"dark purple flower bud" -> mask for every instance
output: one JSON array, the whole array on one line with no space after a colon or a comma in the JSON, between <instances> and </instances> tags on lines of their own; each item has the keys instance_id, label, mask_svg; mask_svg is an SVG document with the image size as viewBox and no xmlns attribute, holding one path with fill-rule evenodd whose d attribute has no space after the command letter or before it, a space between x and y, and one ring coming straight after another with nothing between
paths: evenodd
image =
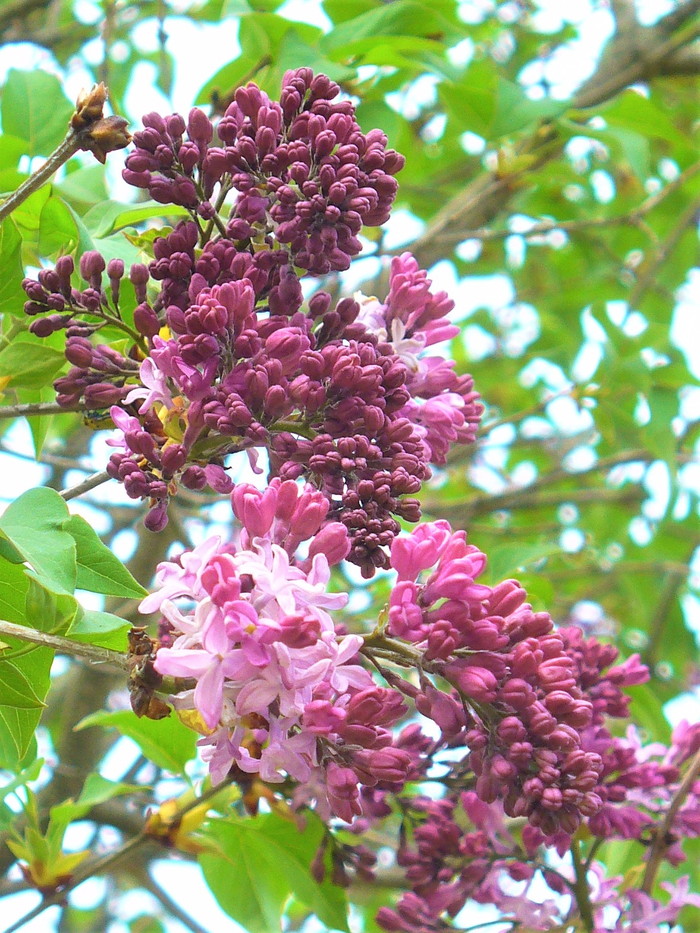
<instances>
[{"instance_id":1,"label":"dark purple flower bud","mask_svg":"<svg viewBox=\"0 0 700 933\"><path fill-rule=\"evenodd\" d=\"M187 451L181 444L173 444L165 447L161 453L161 464L164 477L172 477L179 470L183 467L187 459Z\"/></svg>"},{"instance_id":2,"label":"dark purple flower bud","mask_svg":"<svg viewBox=\"0 0 700 933\"><path fill-rule=\"evenodd\" d=\"M191 465L183 472L180 478L181 483L187 488L198 491L204 489L207 484L207 477L202 467L195 465Z\"/></svg>"},{"instance_id":3,"label":"dark purple flower bud","mask_svg":"<svg viewBox=\"0 0 700 933\"><path fill-rule=\"evenodd\" d=\"M92 288L99 292L101 288L101 277L106 267L105 261L101 254L94 250L88 250L80 257L80 273L82 278L89 283Z\"/></svg>"},{"instance_id":4,"label":"dark purple flower bud","mask_svg":"<svg viewBox=\"0 0 700 933\"><path fill-rule=\"evenodd\" d=\"M134 287L138 303L142 303L146 301L146 287L150 277L148 269L145 265L137 263L131 266L129 273L130 280Z\"/></svg>"},{"instance_id":5,"label":"dark purple flower bud","mask_svg":"<svg viewBox=\"0 0 700 933\"><path fill-rule=\"evenodd\" d=\"M167 132L173 140L181 138L185 132L186 126L184 118L179 114L175 113L165 118L165 123L167 130Z\"/></svg>"},{"instance_id":6,"label":"dark purple flower bud","mask_svg":"<svg viewBox=\"0 0 700 933\"><path fill-rule=\"evenodd\" d=\"M211 141L213 137L213 126L211 122L204 112L198 108L194 108L190 111L187 126L187 130L189 137L201 147L205 148Z\"/></svg>"},{"instance_id":7,"label":"dark purple flower bud","mask_svg":"<svg viewBox=\"0 0 700 933\"><path fill-rule=\"evenodd\" d=\"M93 349L92 345L88 339L81 337L69 337L66 343L65 351L65 355L68 361L75 366L82 369L87 369L91 366L93 357Z\"/></svg>"},{"instance_id":8,"label":"dark purple flower bud","mask_svg":"<svg viewBox=\"0 0 700 933\"><path fill-rule=\"evenodd\" d=\"M149 531L156 532L162 531L168 525L167 502L160 502L148 512L144 519L144 525Z\"/></svg>"},{"instance_id":9,"label":"dark purple flower bud","mask_svg":"<svg viewBox=\"0 0 700 933\"><path fill-rule=\"evenodd\" d=\"M150 337L157 335L160 329L161 325L156 314L150 306L145 302L138 305L134 311L134 325L139 332L145 336Z\"/></svg>"},{"instance_id":10,"label":"dark purple flower bud","mask_svg":"<svg viewBox=\"0 0 700 933\"><path fill-rule=\"evenodd\" d=\"M96 383L85 388L84 397L88 407L97 409L106 408L119 403L129 390L125 388L121 388L109 383Z\"/></svg>"}]
</instances>

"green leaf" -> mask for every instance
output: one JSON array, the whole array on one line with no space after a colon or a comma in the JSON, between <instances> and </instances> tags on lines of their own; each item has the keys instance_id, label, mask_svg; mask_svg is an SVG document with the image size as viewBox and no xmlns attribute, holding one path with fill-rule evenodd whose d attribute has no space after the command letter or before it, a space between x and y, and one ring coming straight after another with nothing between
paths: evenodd
<instances>
[{"instance_id":1,"label":"green leaf","mask_svg":"<svg viewBox=\"0 0 700 933\"><path fill-rule=\"evenodd\" d=\"M132 711L124 710L115 712L99 711L84 718L75 728L80 729L98 725L108 728L114 728L123 736L130 738L137 743L146 757L159 767L177 774L184 774L184 765L195 756L195 734L181 723L175 715L158 721L143 718L139 719Z\"/></svg>"},{"instance_id":2,"label":"green leaf","mask_svg":"<svg viewBox=\"0 0 700 933\"><path fill-rule=\"evenodd\" d=\"M0 352L0 379L6 379L5 384L17 388L21 387L40 388L51 382L66 362L63 353L35 340L15 340Z\"/></svg>"},{"instance_id":3,"label":"green leaf","mask_svg":"<svg viewBox=\"0 0 700 933\"><path fill-rule=\"evenodd\" d=\"M487 578L494 584L510 577L516 577L532 564L542 559L561 552L561 548L557 541L539 541L534 543L501 544L490 554L487 567Z\"/></svg>"},{"instance_id":4,"label":"green leaf","mask_svg":"<svg viewBox=\"0 0 700 933\"><path fill-rule=\"evenodd\" d=\"M9 217L0 222L0 267L2 271L0 278L0 313L6 313L24 315L24 303L27 297L21 287L21 283L24 273L21 256L22 238L13 220Z\"/></svg>"},{"instance_id":5,"label":"green leaf","mask_svg":"<svg viewBox=\"0 0 700 933\"><path fill-rule=\"evenodd\" d=\"M21 158L26 153L26 145L25 140L5 134L0 137L0 170L11 169L16 169Z\"/></svg>"},{"instance_id":6,"label":"green leaf","mask_svg":"<svg viewBox=\"0 0 700 933\"><path fill-rule=\"evenodd\" d=\"M251 933L267 933L281 928L281 917L284 904L291 893L291 888L284 863L271 864L264 849L264 839L245 823L221 822L210 826L208 834L219 844L226 858L209 854L200 855L199 861L206 881L222 909Z\"/></svg>"},{"instance_id":7,"label":"green leaf","mask_svg":"<svg viewBox=\"0 0 700 933\"><path fill-rule=\"evenodd\" d=\"M92 592L128 598L141 598L148 592L139 584L124 565L102 541L91 526L82 516L72 515L65 527L76 543L77 571L76 587Z\"/></svg>"},{"instance_id":8,"label":"green leaf","mask_svg":"<svg viewBox=\"0 0 700 933\"><path fill-rule=\"evenodd\" d=\"M88 775L77 800L68 800L51 808L50 815L54 833L60 829L64 829L69 823L81 819L87 815L92 808L113 798L136 792L143 792L143 786L111 781L96 773Z\"/></svg>"},{"instance_id":9,"label":"green leaf","mask_svg":"<svg viewBox=\"0 0 700 933\"><path fill-rule=\"evenodd\" d=\"M624 128L646 136L680 144L684 147L691 147L691 142L677 127L667 112L663 110L647 97L636 91L628 89L615 97L611 104L602 108L601 113L608 126Z\"/></svg>"},{"instance_id":10,"label":"green leaf","mask_svg":"<svg viewBox=\"0 0 700 933\"><path fill-rule=\"evenodd\" d=\"M19 708L0 703L0 768L15 770L25 758L32 745L41 714L41 708ZM13 654L12 663L31 684L34 695L43 701L47 694L50 682L50 670L54 654L51 649L38 647L28 647L23 643L5 636L2 640L22 653ZM5 663L0 659L0 665Z\"/></svg>"},{"instance_id":11,"label":"green leaf","mask_svg":"<svg viewBox=\"0 0 700 933\"><path fill-rule=\"evenodd\" d=\"M374 42L377 36L387 36L428 37L433 40L436 48L440 48L439 42L449 36L457 41L467 35L467 25L451 22L432 7L410 0L397 0L395 2L370 9L338 25L321 40L321 47L326 52L342 52L344 57L365 49Z\"/></svg>"},{"instance_id":12,"label":"green leaf","mask_svg":"<svg viewBox=\"0 0 700 933\"><path fill-rule=\"evenodd\" d=\"M26 492L7 508L0 518L0 529L15 547L32 566L40 582L56 593L73 594L77 575L76 546L72 536L64 529L70 517L66 504L56 491L48 488L36 488Z\"/></svg>"},{"instance_id":13,"label":"green leaf","mask_svg":"<svg viewBox=\"0 0 700 933\"><path fill-rule=\"evenodd\" d=\"M39 631L63 635L69 627L80 607L77 601L72 595L58 594L47 588L36 580L25 567L28 584L25 602L25 612L26 624Z\"/></svg>"},{"instance_id":14,"label":"green leaf","mask_svg":"<svg viewBox=\"0 0 700 933\"><path fill-rule=\"evenodd\" d=\"M13 553L10 560L6 559L5 548L10 548L16 555L16 550L10 542L3 538L0 542L4 554L0 558L0 617L5 621L22 624L26 622L25 606L29 580L22 564L16 564ZM20 553L20 561L25 560Z\"/></svg>"},{"instance_id":15,"label":"green leaf","mask_svg":"<svg viewBox=\"0 0 700 933\"><path fill-rule=\"evenodd\" d=\"M103 238L126 227L137 225L151 218L178 217L185 217L189 216L186 209L175 205L164 205L158 202L150 201L143 202L136 205L111 201L105 201L97 204L86 213L83 219L86 226L94 237Z\"/></svg>"},{"instance_id":16,"label":"green leaf","mask_svg":"<svg viewBox=\"0 0 700 933\"><path fill-rule=\"evenodd\" d=\"M35 693L31 684L19 668L10 660L4 658L0 653L0 702L4 706L20 709L39 709L45 706L42 700Z\"/></svg>"},{"instance_id":17,"label":"green leaf","mask_svg":"<svg viewBox=\"0 0 700 933\"><path fill-rule=\"evenodd\" d=\"M308 825L301 831L298 825L275 814L266 814L252 819L218 821L211 824L208 831L226 858L208 853L200 855L200 864L206 879L221 907L235 920L253 933L261 933L280 928L280 917L285 903L290 894L312 911L330 929L347 930L347 905L343 890L329 882L319 884L311 877L310 866L323 838L324 827L313 814L304 815ZM231 864L235 865L235 871L231 872ZM284 864L284 873L278 869Z\"/></svg>"},{"instance_id":18,"label":"green leaf","mask_svg":"<svg viewBox=\"0 0 700 933\"><path fill-rule=\"evenodd\" d=\"M68 132L69 122L74 109L63 93L61 83L57 77L42 70L25 71L10 69L2 97L2 126L4 132L27 141L27 152L30 156L49 155L60 143Z\"/></svg>"},{"instance_id":19,"label":"green leaf","mask_svg":"<svg viewBox=\"0 0 700 933\"><path fill-rule=\"evenodd\" d=\"M38 247L40 255L49 256L71 252L75 249L79 238L76 223L68 206L59 198L52 196L46 203L42 209L40 217Z\"/></svg>"},{"instance_id":20,"label":"green leaf","mask_svg":"<svg viewBox=\"0 0 700 933\"><path fill-rule=\"evenodd\" d=\"M126 650L127 644L127 633L131 627L130 623L113 614L96 610L85 610L81 608L77 613L73 623L66 635L70 638L83 643L87 643L115 650Z\"/></svg>"},{"instance_id":21,"label":"green leaf","mask_svg":"<svg viewBox=\"0 0 700 933\"><path fill-rule=\"evenodd\" d=\"M16 776L3 785L0 789L0 831L6 832L19 815L4 803L7 797L18 789L37 779L44 763L44 759L37 759L25 768L20 771Z\"/></svg>"},{"instance_id":22,"label":"green leaf","mask_svg":"<svg viewBox=\"0 0 700 933\"><path fill-rule=\"evenodd\" d=\"M81 213L95 204L108 201L109 195L106 183L106 167L96 163L84 165L74 160L69 162L67 168L76 167L66 172L66 176L59 182L53 185L54 190L75 209Z\"/></svg>"},{"instance_id":23,"label":"green leaf","mask_svg":"<svg viewBox=\"0 0 700 933\"><path fill-rule=\"evenodd\" d=\"M26 416L32 435L35 459L39 460L45 442L63 419L78 417L67 413L53 413L40 415ZM46 385L38 388L20 388L15 391L16 397L18 403L43 403L54 402L56 394L52 385Z\"/></svg>"}]
</instances>

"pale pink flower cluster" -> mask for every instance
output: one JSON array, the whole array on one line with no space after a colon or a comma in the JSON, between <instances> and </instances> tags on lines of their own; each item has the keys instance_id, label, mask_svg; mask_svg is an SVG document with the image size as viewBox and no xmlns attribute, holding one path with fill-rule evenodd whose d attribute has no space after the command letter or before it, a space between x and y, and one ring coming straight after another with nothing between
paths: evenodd
<instances>
[{"instance_id":1,"label":"pale pink flower cluster","mask_svg":"<svg viewBox=\"0 0 700 933\"><path fill-rule=\"evenodd\" d=\"M360 811L358 785L402 784L411 760L401 749L390 749L392 738L388 728L406 711L399 693L376 686L369 672L357 663L363 640L359 635L337 633L329 611L340 609L348 602L345 594L328 592L330 575L329 558L336 563L348 553L347 530L339 523L328 523L320 530L329 507L319 490L275 479L264 492L242 484L233 490L233 509L244 525L237 544L225 544L214 536L176 560L159 564L156 591L141 603L143 613L159 611L175 637L171 645L159 648L154 666L161 675L193 679L197 685L173 698L177 709L198 712L204 737L199 742L215 783L223 780L233 766L273 783L290 778L313 789L319 810L326 816L335 815L350 822ZM298 544L314 536L305 559L294 557Z\"/></svg>"}]
</instances>

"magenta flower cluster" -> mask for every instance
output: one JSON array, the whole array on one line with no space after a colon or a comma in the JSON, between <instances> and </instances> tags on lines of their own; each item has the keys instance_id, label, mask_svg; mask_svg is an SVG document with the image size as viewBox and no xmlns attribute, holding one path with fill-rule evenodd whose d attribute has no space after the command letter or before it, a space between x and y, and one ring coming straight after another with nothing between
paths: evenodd
<instances>
[{"instance_id":1,"label":"magenta flower cluster","mask_svg":"<svg viewBox=\"0 0 700 933\"><path fill-rule=\"evenodd\" d=\"M273 101L253 83L236 91L235 98L215 128L202 111L193 109L187 122L178 114L165 118L153 113L144 118L145 129L134 134L135 151L128 156L123 178L132 185L146 189L155 200L189 208L208 221L220 210L230 189L239 193L225 227L226 236L235 241L263 240L269 234L286 247L294 265L315 276L349 268L350 260L362 250L358 236L363 226L379 226L387 220L398 187L394 175L404 166L403 156L386 148L387 138L379 129L363 135L355 118L354 107L348 100L337 100L340 88L325 75L313 75L310 69L304 68L285 74L280 101Z\"/></svg>"},{"instance_id":2,"label":"magenta flower cluster","mask_svg":"<svg viewBox=\"0 0 700 933\"><path fill-rule=\"evenodd\" d=\"M94 250L82 256L81 273L90 286L81 293L70 287L70 259L26 282L28 314L45 314L31 326L40 335L68 326L66 354L73 368L56 382L59 402L71 407L109 408L121 435L107 470L124 484L129 496L148 500L147 528L158 532L168 521L168 502L179 486L230 492L227 456L245 450L255 465L257 449L267 451L272 476L312 482L329 500L328 520L343 522L350 536L349 558L368 576L388 565L388 549L403 520L414 522L421 516L416 494L453 443L473 443L482 410L470 376L456 376L453 365L427 348L456 334L446 317L454 306L444 293L432 293L430 282L409 253L393 259L387 304L361 296L334 301L320 289L304 304L299 272L313 276L345 268L360 248L359 230L387 219L403 159L387 147L383 132L361 133L350 101L336 100L340 88L324 76L302 69L286 74L279 103L272 101L253 84L241 89L216 127L197 109L188 118L147 115L123 175L128 182L147 188L154 199L188 208L193 217L154 242L154 258L149 267L134 265L129 275L137 304L130 323L119 301L119 280L125 269L108 264L109 292L101 284L106 262ZM111 322L136 340L127 357L104 345L93 347L90 336ZM238 192L224 224L220 211L231 191Z\"/></svg>"},{"instance_id":3,"label":"magenta flower cluster","mask_svg":"<svg viewBox=\"0 0 700 933\"><path fill-rule=\"evenodd\" d=\"M278 102L252 83L241 89L216 123L196 108L188 116L147 114L123 173L126 181L189 216L154 242L151 262L130 267L89 250L79 260L80 285L70 256L24 282L31 333L43 338L64 329L69 370L55 381L58 402L66 408L108 410L116 429L107 471L134 498L148 501L145 525L156 533L167 525L169 503L181 487L229 495L237 529L232 542L213 537L159 566L154 589L140 609L161 616L155 672L184 681L171 703L195 730L214 783L229 779L283 798L295 809L312 808L333 828L337 821L358 835L389 815L400 824L396 859L411 890L377 916L382 929L407 933L444 932L469 900L496 906L513 926L543 931L581 923L588 933L653 930L675 922L683 905L700 905L682 878L662 904L645 888L622 890L593 857L600 840L640 840L675 866L683 860L682 839L700 836L700 781L683 784L689 760L700 751L700 725L681 725L668 746L645 745L632 727L624 734L610 722L629 718L628 687L643 683L649 674L636 656L617 663L617 651L533 609L517 580L484 584L485 555L445 521L421 524L404 534L399 523L420 521L419 489L455 445L475 442L482 408L471 378L443 356L440 345L457 335L452 303L408 252L391 259L387 296L332 297L317 278L346 270L361 248L360 231L388 220L403 162L381 131L361 132L353 106L330 79L304 68L286 73ZM347 595L332 582L332 568L348 559L369 578L380 568L392 574L389 598L372 632L348 631ZM335 880L371 879L372 852L342 843L331 856ZM270 468L265 488L231 481L232 455L247 456L255 472L261 452ZM329 832L311 868L315 878L324 876ZM583 864L578 850L583 838L596 840Z\"/></svg>"}]
</instances>

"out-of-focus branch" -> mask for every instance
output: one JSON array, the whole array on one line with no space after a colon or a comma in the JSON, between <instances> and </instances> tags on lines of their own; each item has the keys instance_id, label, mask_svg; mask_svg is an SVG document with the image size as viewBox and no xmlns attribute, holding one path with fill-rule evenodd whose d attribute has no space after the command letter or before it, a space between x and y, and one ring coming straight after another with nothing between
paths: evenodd
<instances>
[{"instance_id":1,"label":"out-of-focus branch","mask_svg":"<svg viewBox=\"0 0 700 933\"><path fill-rule=\"evenodd\" d=\"M631 308L636 308L653 283L660 269L672 254L684 233L697 222L700 211L700 198L696 198L687 207L654 253L644 265L640 274L628 298L628 303Z\"/></svg>"},{"instance_id":2,"label":"out-of-focus branch","mask_svg":"<svg viewBox=\"0 0 700 933\"><path fill-rule=\"evenodd\" d=\"M501 494L480 496L465 503L441 503L437 500L423 500L424 509L433 517L451 519L455 524L464 525L474 516L502 510L532 510L556 506L566 503L582 504L593 503L606 503L617 504L641 502L646 496L645 490L635 486L628 488L619 489L607 487L560 490L545 492L532 491L532 487L506 492Z\"/></svg>"},{"instance_id":3,"label":"out-of-focus branch","mask_svg":"<svg viewBox=\"0 0 700 933\"><path fill-rule=\"evenodd\" d=\"M655 830L653 839L649 854L641 889L649 895L652 891L655 879L668 845L668 838L675 818L693 785L700 775L700 751L698 751L693 758L689 767L664 816L663 820Z\"/></svg>"},{"instance_id":4,"label":"out-of-focus branch","mask_svg":"<svg viewBox=\"0 0 700 933\"><path fill-rule=\"evenodd\" d=\"M569 233L625 225L639 225L643 218L700 171L700 162L695 162L687 168L658 192L648 197L636 208L627 213L610 217L593 218L565 221L550 219L534 224L526 230L499 229L487 228L464 232L463 239L475 239L484 242L503 239L513 236L519 236L525 239L546 235L554 231Z\"/></svg>"},{"instance_id":5,"label":"out-of-focus branch","mask_svg":"<svg viewBox=\"0 0 700 933\"><path fill-rule=\"evenodd\" d=\"M671 566L667 567L661 584L660 593L649 624L647 645L642 656L643 662L653 669L657 659L658 650L663 640L663 635L671 610L675 604L681 590L687 581L690 562L696 549L700 544L700 535L690 542L687 552L686 564L681 563L675 567Z\"/></svg>"},{"instance_id":6,"label":"out-of-focus branch","mask_svg":"<svg viewBox=\"0 0 700 933\"><path fill-rule=\"evenodd\" d=\"M543 474L528 486L493 494L486 494L473 498L470 502L444 504L439 497L424 496L422 500L425 510L434 515L448 514L458 509L461 516L483 514L501 509L520 508L535 508L547 504L540 494L542 490L558 483L577 481L584 476L607 471L617 466L638 462L649 463L658 459L657 455L643 448L637 449L633 448L602 458L586 469L573 472L560 468ZM613 499L620 494L620 490L607 487L595 489L570 489L557 491L552 500L553 504L569 501L595 501L597 495ZM679 462L692 459L692 455L678 454ZM640 489L631 499L644 498Z\"/></svg>"},{"instance_id":7,"label":"out-of-focus branch","mask_svg":"<svg viewBox=\"0 0 700 933\"><path fill-rule=\"evenodd\" d=\"M420 263L426 269L469 236L469 231L484 228L505 209L525 178L560 153L563 143L553 126L544 124L514 147L508 163L521 167L509 172L507 168L486 172L476 178L445 205L410 248ZM670 75L673 63L685 48L693 47L700 31L700 27L682 28L700 8L700 0L688 0L670 14L650 27L637 26L619 31L609 40L594 73L579 90L572 100L573 110L586 110L614 97L628 86L661 74Z\"/></svg>"}]
</instances>

